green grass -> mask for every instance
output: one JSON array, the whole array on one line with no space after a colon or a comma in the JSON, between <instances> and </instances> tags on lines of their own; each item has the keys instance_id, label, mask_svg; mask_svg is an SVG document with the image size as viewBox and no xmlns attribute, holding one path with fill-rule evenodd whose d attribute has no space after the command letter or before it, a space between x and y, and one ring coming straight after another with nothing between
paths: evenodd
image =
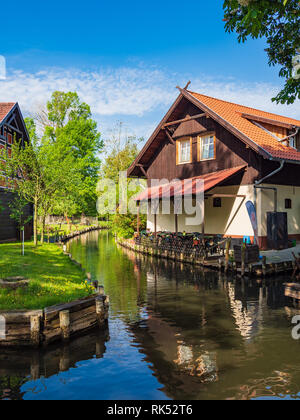
<instances>
[{"instance_id":1,"label":"green grass","mask_svg":"<svg viewBox=\"0 0 300 420\"><path fill-rule=\"evenodd\" d=\"M60 225L56 224L48 225L46 226L45 231L46 233L48 227L50 228L50 232L58 232L61 234L67 235L74 232L79 231L81 231L91 227L95 227L98 226L102 228L108 228L110 227L110 223L105 221L100 221L99 220L98 225L90 225L92 226L77 224L69 224L69 225L65 223ZM41 233L41 228L39 225L39 233Z\"/></svg>"},{"instance_id":2,"label":"green grass","mask_svg":"<svg viewBox=\"0 0 300 420\"><path fill-rule=\"evenodd\" d=\"M18 276L22 276L30 280L29 286L24 289L20 288L15 291L10 291L6 289L0 289L0 310L35 309L40 309L57 304L69 302L89 295L93 293L93 288L85 283L85 274L80 268L72 263L67 256L64 255L60 247L54 244L47 244L35 248L33 243L25 243L25 257L21 256L21 252L20 244L16 243L0 244L0 278L4 278Z\"/></svg>"}]
</instances>

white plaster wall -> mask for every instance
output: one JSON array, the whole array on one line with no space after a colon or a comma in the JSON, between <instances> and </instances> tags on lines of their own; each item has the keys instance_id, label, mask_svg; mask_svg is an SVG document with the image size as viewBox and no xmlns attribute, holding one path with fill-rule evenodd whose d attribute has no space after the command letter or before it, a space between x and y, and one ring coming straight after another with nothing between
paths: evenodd
<instances>
[{"instance_id":1,"label":"white plaster wall","mask_svg":"<svg viewBox=\"0 0 300 420\"><path fill-rule=\"evenodd\" d=\"M213 207L213 198L208 198L205 203L205 232L211 234L222 234L230 236L253 236L254 234L246 206L246 202L250 200L253 202L254 198L254 192L252 184L251 186L240 186L218 187L209 192L209 194L218 194L241 195L247 196L244 198L235 197L231 198L222 198L222 208L217 208Z\"/></svg>"},{"instance_id":2,"label":"white plaster wall","mask_svg":"<svg viewBox=\"0 0 300 420\"><path fill-rule=\"evenodd\" d=\"M270 187L276 187L278 191L278 212L287 212L288 216L288 233L291 235L296 234L300 234L300 187L286 186L269 185L263 184L263 186ZM257 194L258 194L258 215L260 223L260 236L267 236L267 212L271 212L274 211L274 192L265 190L259 190ZM292 209L285 209L285 199L292 199Z\"/></svg>"},{"instance_id":3,"label":"white plaster wall","mask_svg":"<svg viewBox=\"0 0 300 420\"><path fill-rule=\"evenodd\" d=\"M253 186L238 186L234 187L218 187L211 191L210 194L223 194L246 195L246 199L238 198L222 198L222 208L213 208L213 198L209 198L205 200L205 233L210 234L224 234L232 236L253 236L253 231L245 204L249 200L253 200ZM157 214L157 231L175 231L175 218L172 207L170 215ZM178 230L190 233L195 232L201 232L202 228L201 224L187 225L186 219L192 217L186 214L178 215ZM147 226L153 233L154 229L154 216L150 214L148 217L148 222Z\"/></svg>"},{"instance_id":4,"label":"white plaster wall","mask_svg":"<svg viewBox=\"0 0 300 420\"><path fill-rule=\"evenodd\" d=\"M160 205L160 212L157 216L157 232L163 231L170 232L175 232L176 227L175 226L175 221L174 208L172 204L170 210L171 214L162 214L162 205ZM199 226L192 225L188 226L186 223L186 218L191 217L184 214L178 216L178 231L181 232L185 231L188 233L192 233L197 231L201 231L201 225ZM155 228L154 223L154 215L150 214L148 216L147 227L150 231L154 232Z\"/></svg>"},{"instance_id":5,"label":"white plaster wall","mask_svg":"<svg viewBox=\"0 0 300 420\"><path fill-rule=\"evenodd\" d=\"M254 202L254 189L252 185L247 186L223 187L218 187L211 191L210 194L224 194L245 195L247 199L237 198L222 198L222 208L213 208L213 198L208 198L205 202L205 233L210 234L224 234L230 236L253 236L254 234L245 204L249 200ZM300 234L300 187L268 185L263 186L276 187L278 191L278 212L287 212L288 216L288 231L290 235ZM267 212L274 211L274 191L257 190L257 210L259 229L259 236L267 236ZM157 231L175 231L175 217L172 209L172 214L168 215L157 215ZM202 225L187 226L185 221L188 216L184 214L178 216L178 227L179 231L194 232L202 232ZM148 228L154 232L154 215L148 215ZM285 209L285 199L292 199L292 210Z\"/></svg>"}]
</instances>

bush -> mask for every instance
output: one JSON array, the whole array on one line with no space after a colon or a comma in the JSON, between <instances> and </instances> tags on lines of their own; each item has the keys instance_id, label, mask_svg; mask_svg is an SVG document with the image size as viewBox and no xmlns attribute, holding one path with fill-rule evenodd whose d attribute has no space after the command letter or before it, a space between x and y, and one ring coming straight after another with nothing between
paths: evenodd
<instances>
[{"instance_id":1,"label":"bush","mask_svg":"<svg viewBox=\"0 0 300 420\"><path fill-rule=\"evenodd\" d=\"M135 215L127 214L125 215L117 214L113 216L112 225L112 229L113 231L119 238L124 239L128 239L133 238L135 231L136 233L137 227L137 218ZM140 230L142 230L146 229L147 220L145 215L141 215L140 218Z\"/></svg>"}]
</instances>

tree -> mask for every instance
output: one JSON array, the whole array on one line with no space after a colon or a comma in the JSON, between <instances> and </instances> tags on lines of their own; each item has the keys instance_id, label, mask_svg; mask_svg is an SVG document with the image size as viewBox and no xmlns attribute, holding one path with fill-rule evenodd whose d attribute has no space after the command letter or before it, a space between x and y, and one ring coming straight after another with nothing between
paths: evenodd
<instances>
[{"instance_id":1,"label":"tree","mask_svg":"<svg viewBox=\"0 0 300 420\"><path fill-rule=\"evenodd\" d=\"M99 174L100 162L99 155L103 148L103 142L100 134L97 130L97 124L91 117L91 108L85 103L80 101L78 94L74 92L67 92L53 92L51 99L47 104L47 119L44 115L41 117L45 125L48 118L49 124L45 126L45 137L54 143L62 156L70 155L74 158L82 176L81 183L77 187L76 201L77 213L84 213L90 215L96 215L96 200L97 202L96 187Z\"/></svg>"},{"instance_id":2,"label":"tree","mask_svg":"<svg viewBox=\"0 0 300 420\"><path fill-rule=\"evenodd\" d=\"M245 42L250 36L254 39L265 37L268 45L267 52L270 66L281 65L279 76L285 79L285 83L284 87L273 100L279 103L285 103L289 104L293 103L300 98L300 69L299 64L297 67L300 51L300 11L299 0L225 0L223 5L225 13L224 19L226 22L225 27L227 32L237 32L239 42Z\"/></svg>"},{"instance_id":3,"label":"tree","mask_svg":"<svg viewBox=\"0 0 300 420\"><path fill-rule=\"evenodd\" d=\"M28 203L24 198L17 193L14 198L10 201L9 206L11 211L10 214L10 218L14 220L15 220L19 229L20 233L20 239L22 243L22 253L24 256L24 231L26 224L30 222L32 218L32 215L28 215L27 209ZM22 232L23 234L22 236L21 234Z\"/></svg>"},{"instance_id":4,"label":"tree","mask_svg":"<svg viewBox=\"0 0 300 420\"><path fill-rule=\"evenodd\" d=\"M68 189L79 183L78 181L80 170L71 154L61 155L59 148L52 142L47 139L39 139L36 133L35 125L32 119L27 119L26 121L30 137L30 142L22 147L21 143L15 139L12 146L11 155L8 159L5 150L1 150L1 165L7 179L8 186L26 201L34 205L34 244L37 245L37 235L38 215L41 210L42 216L45 217L46 213L54 199L59 194L67 193Z\"/></svg>"},{"instance_id":5,"label":"tree","mask_svg":"<svg viewBox=\"0 0 300 420\"><path fill-rule=\"evenodd\" d=\"M129 212L123 213L120 208L120 199L119 195L120 187L120 180L119 176L121 172L127 171L130 166L138 154L139 150L139 144L144 140L131 136L123 135L123 124L119 122L115 130L114 130L110 139L106 141L105 148L107 154L106 158L101 167L100 174L100 181L107 179L115 182L115 189L108 194L106 191L99 192L99 199L106 209L109 206L104 201L109 197L111 205L115 203L114 214L110 215L112 222L112 229L117 235L124 238L128 238L132 237L136 229L137 223L137 218L135 214L130 214ZM134 195L136 195L136 192L129 191L128 187L129 181L125 179L127 189L126 190L127 197L123 197L128 201ZM145 216L141 215L141 228L145 227L146 223L146 220Z\"/></svg>"},{"instance_id":6,"label":"tree","mask_svg":"<svg viewBox=\"0 0 300 420\"><path fill-rule=\"evenodd\" d=\"M119 122L113 131L111 137L106 141L105 146L106 158L104 162L101 166L100 173L101 177L111 179L117 182L119 178L119 173L128 169L138 154L139 150L139 144L145 140L142 138L136 138L135 136L131 136L123 135L123 123Z\"/></svg>"}]
</instances>

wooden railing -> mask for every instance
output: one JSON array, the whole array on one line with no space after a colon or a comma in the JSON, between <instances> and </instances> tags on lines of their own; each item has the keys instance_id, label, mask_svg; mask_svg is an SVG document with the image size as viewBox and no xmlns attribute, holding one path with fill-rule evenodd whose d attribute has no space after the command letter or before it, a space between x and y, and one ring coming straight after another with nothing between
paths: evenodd
<instances>
[{"instance_id":1,"label":"wooden railing","mask_svg":"<svg viewBox=\"0 0 300 420\"><path fill-rule=\"evenodd\" d=\"M140 236L135 238L135 244L148 248L157 249L161 251L166 251L173 252L177 254L191 255L195 255L197 257L204 257L206 258L213 255L220 255L224 256L224 247L225 241L218 237L212 238L199 239L195 239L191 236L179 236L173 235L167 236Z\"/></svg>"}]
</instances>

